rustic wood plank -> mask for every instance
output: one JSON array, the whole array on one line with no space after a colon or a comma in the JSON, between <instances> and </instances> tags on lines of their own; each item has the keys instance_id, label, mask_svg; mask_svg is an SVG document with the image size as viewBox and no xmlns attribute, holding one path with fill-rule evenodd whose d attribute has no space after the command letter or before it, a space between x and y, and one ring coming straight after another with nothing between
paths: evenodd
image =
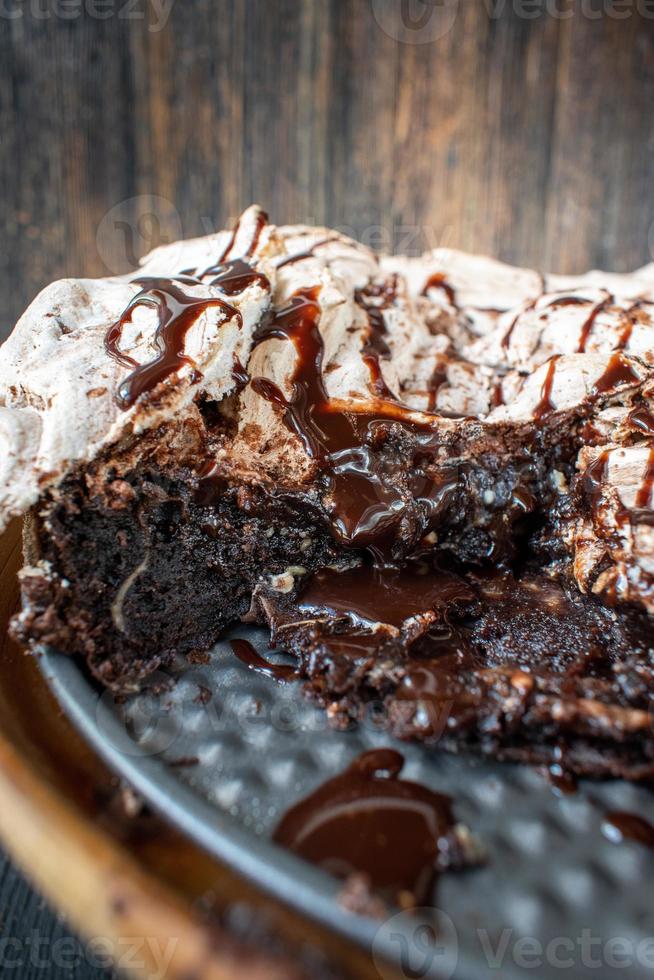
<instances>
[{"instance_id":1,"label":"rustic wood plank","mask_svg":"<svg viewBox=\"0 0 654 980\"><path fill-rule=\"evenodd\" d=\"M154 33L149 20L36 17L0 18L0 217L6 238L0 254L0 336L4 336L22 308L42 285L58 276L122 271L131 264L135 253L177 234L198 235L226 222L254 198L280 220L325 222L350 228L372 240L414 250L438 242L494 254L506 259L569 270L595 264L627 269L647 260L654 206L654 23L632 11L629 17L519 17L514 3L459 4L451 29L429 43L401 43L390 15L399 8L395 0L189 0L174 3L166 28Z\"/></svg>"}]
</instances>

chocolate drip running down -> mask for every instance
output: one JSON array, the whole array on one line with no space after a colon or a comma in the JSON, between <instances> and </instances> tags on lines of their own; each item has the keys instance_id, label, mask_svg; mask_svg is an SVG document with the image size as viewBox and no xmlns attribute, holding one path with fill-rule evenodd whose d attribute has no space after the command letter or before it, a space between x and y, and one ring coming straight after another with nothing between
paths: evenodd
<instances>
[{"instance_id":1,"label":"chocolate drip running down","mask_svg":"<svg viewBox=\"0 0 654 980\"><path fill-rule=\"evenodd\" d=\"M591 390L591 397L597 397L621 385L638 383L641 379L635 369L629 361L624 358L620 352L616 352L611 356L606 369Z\"/></svg>"},{"instance_id":2,"label":"chocolate drip running down","mask_svg":"<svg viewBox=\"0 0 654 980\"><path fill-rule=\"evenodd\" d=\"M257 217L253 234L250 242L246 250L241 254L240 258L248 258L253 255L257 247L262 232L268 221L268 215L263 211L259 211ZM240 229L241 218L239 218L232 231L231 236L225 249L217 262L216 268L227 260L235 246L237 236ZM205 271L204 275L210 274L212 270Z\"/></svg>"},{"instance_id":3,"label":"chocolate drip running down","mask_svg":"<svg viewBox=\"0 0 654 980\"><path fill-rule=\"evenodd\" d=\"M385 899L406 909L430 901L437 874L465 863L461 845L457 843L451 799L422 785L399 778L404 762L402 755L393 749L378 749L364 753L342 774L322 784L314 793L291 808L282 819L273 836L277 843L341 879L358 873L365 875L371 889Z\"/></svg>"},{"instance_id":4,"label":"chocolate drip running down","mask_svg":"<svg viewBox=\"0 0 654 980\"><path fill-rule=\"evenodd\" d=\"M396 400L378 399L362 412L338 410L330 400L323 378L323 343L319 328L320 308L318 301L320 286L295 292L287 305L259 330L255 342L260 343L271 338L288 340L295 346L296 362L291 378L292 394L288 400L277 385L263 377L253 377L251 385L255 393L281 408L286 426L299 438L308 456L319 464L327 483L329 508L333 531L338 540L349 546L369 549L376 558L383 558L388 540L401 520L407 506L406 499L396 481L377 471L374 446L384 435L380 430L384 423L395 422L425 435L423 452L427 453L435 432L428 419L416 418L416 414ZM441 488L416 472L413 479L418 495L425 499L425 510L433 512L441 498Z\"/></svg>"},{"instance_id":5,"label":"chocolate drip running down","mask_svg":"<svg viewBox=\"0 0 654 980\"><path fill-rule=\"evenodd\" d=\"M650 505L651 498L654 487L654 446L649 449L648 458L641 484L636 494L633 509L621 506L615 516L618 522L623 525L630 523L646 523L651 524L652 520ZM604 450L586 469L583 480L583 488L591 507L592 516L597 516L601 505L602 497L602 487L607 478L610 454L610 450Z\"/></svg>"},{"instance_id":6,"label":"chocolate drip running down","mask_svg":"<svg viewBox=\"0 0 654 980\"><path fill-rule=\"evenodd\" d=\"M115 397L121 408L128 409L143 395L150 392L161 382L187 364L192 368L191 383L199 381L201 376L194 362L184 352L184 342L187 334L199 317L210 307L220 308L228 319L236 318L241 325L242 319L239 310L219 298L199 298L184 292L180 285L172 279L158 278L141 278L133 281L143 288L134 296L121 316L108 330L105 339L105 347L108 354L122 365L133 368L132 372L120 385ZM148 306L157 311L158 324L153 343L160 353L153 361L142 364L120 350L120 342L124 326L131 320L134 310L139 306Z\"/></svg>"},{"instance_id":7,"label":"chocolate drip running down","mask_svg":"<svg viewBox=\"0 0 654 980\"><path fill-rule=\"evenodd\" d=\"M551 398L556 368L560 355L554 355L549 362L546 377L541 390L541 399L534 411L534 418L537 424L541 422L556 409Z\"/></svg>"},{"instance_id":8,"label":"chocolate drip running down","mask_svg":"<svg viewBox=\"0 0 654 980\"><path fill-rule=\"evenodd\" d=\"M264 212L259 212L253 235L243 257L225 262L234 247L241 221L236 224L226 247L217 263L198 275L196 269L188 269L173 278L142 278L133 280L143 288L131 301L119 319L108 330L105 339L105 349L110 356L124 366L135 369L119 386L116 399L121 408L128 409L143 395L153 390L156 386L185 365L192 367L191 381L196 382L202 378L195 364L184 352L184 341L190 329L204 311L214 306L222 309L228 319L236 318L242 327L242 316L238 309L218 298L200 298L191 296L183 292L181 285L203 285L210 276L208 285L218 288L229 297L240 294L257 281L269 293L270 283L266 276L253 269L244 259L253 255L268 218ZM157 310L159 321L153 342L160 352L154 361L142 365L119 349L124 325L130 321L134 310L137 306L149 306ZM240 384L244 372L242 366L235 366L235 380Z\"/></svg>"},{"instance_id":9,"label":"chocolate drip running down","mask_svg":"<svg viewBox=\"0 0 654 980\"><path fill-rule=\"evenodd\" d=\"M582 326L577 352L583 354L586 350L586 346L592 332L596 320L599 315L613 300L613 296L609 293L603 300L596 304L588 317ZM621 346L626 345L621 342Z\"/></svg>"},{"instance_id":10,"label":"chocolate drip running down","mask_svg":"<svg viewBox=\"0 0 654 980\"><path fill-rule=\"evenodd\" d=\"M654 436L654 414L643 406L631 410L628 416L628 421L633 428L646 435L650 436Z\"/></svg>"},{"instance_id":11,"label":"chocolate drip running down","mask_svg":"<svg viewBox=\"0 0 654 980\"><path fill-rule=\"evenodd\" d=\"M375 396L392 401L397 401L396 397L385 383L381 369L380 360L389 360L391 356L391 351L386 339L386 329L384 317L384 310L393 300L395 296L395 281L390 286L386 284L381 287L371 287L357 290L355 294L355 302L367 313L369 329L362 353L362 357L370 372L372 390Z\"/></svg>"}]
</instances>

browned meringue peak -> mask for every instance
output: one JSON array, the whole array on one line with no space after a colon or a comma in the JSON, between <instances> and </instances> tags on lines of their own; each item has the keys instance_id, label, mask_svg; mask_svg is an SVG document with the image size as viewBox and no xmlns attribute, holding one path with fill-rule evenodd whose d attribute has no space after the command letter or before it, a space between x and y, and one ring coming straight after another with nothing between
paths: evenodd
<instances>
[{"instance_id":1,"label":"browned meringue peak","mask_svg":"<svg viewBox=\"0 0 654 980\"><path fill-rule=\"evenodd\" d=\"M606 288L588 286L572 290L544 293L541 297L518 310L503 314L488 335L464 346L461 354L475 363L507 367L529 374L553 356L589 353L602 353L620 350L654 361L654 293L633 298L618 298Z\"/></svg>"},{"instance_id":2,"label":"browned meringue peak","mask_svg":"<svg viewBox=\"0 0 654 980\"><path fill-rule=\"evenodd\" d=\"M384 256L381 261L384 271L397 273L406 280L410 294L417 299L424 298L428 318L435 328L452 335L456 346L477 336L483 336L493 328L500 314L508 310L516 309L538 297L543 292L543 277L534 270L517 268L484 256L467 254L450 248L438 248L417 258L407 258L400 256Z\"/></svg>"},{"instance_id":3,"label":"browned meringue peak","mask_svg":"<svg viewBox=\"0 0 654 980\"><path fill-rule=\"evenodd\" d=\"M235 388L234 363L247 361L254 331L270 301L269 292L256 281L240 295L228 298L238 316L227 313L224 304L212 305L210 301L227 299L210 284L190 283L181 287L186 295L210 302L198 308L198 314L184 336L183 352L193 363L184 363L128 409L116 401L116 392L135 369L111 357L104 345L109 327L117 322L142 287L132 280L144 277L171 277L192 266L204 267L219 260L231 242L231 232L204 239L166 246L149 255L136 274L101 280L63 280L49 285L31 304L2 348L0 364L0 529L34 503L45 487L57 482L78 463L88 461L129 432L140 432L189 410L200 392L218 400ZM120 331L119 350L138 365L150 364L159 353L154 341L159 316L151 305L138 304ZM242 217L233 246L237 251L259 230L256 257L281 249L262 225L262 210L252 207Z\"/></svg>"},{"instance_id":4,"label":"browned meringue peak","mask_svg":"<svg viewBox=\"0 0 654 980\"><path fill-rule=\"evenodd\" d=\"M488 422L520 422L539 421L556 412L568 412L577 408L582 409L581 414L588 416L596 410L595 405L603 405L614 396L630 399L652 375L653 371L639 360L618 352L610 354L595 353L562 355L553 357L527 377L519 391L509 403L493 409L488 417Z\"/></svg>"},{"instance_id":5,"label":"browned meringue peak","mask_svg":"<svg viewBox=\"0 0 654 980\"><path fill-rule=\"evenodd\" d=\"M278 258L275 264L282 287L291 267L302 266L309 260L328 266L335 279L344 286L345 291L359 289L365 287L369 281L379 276L381 271L377 254L357 241L333 229L303 225L278 226L276 230L278 239L283 245L285 254Z\"/></svg>"},{"instance_id":6,"label":"browned meringue peak","mask_svg":"<svg viewBox=\"0 0 654 980\"><path fill-rule=\"evenodd\" d=\"M329 271L337 285L371 316L377 319L377 332L383 335L377 349L382 380L391 394L413 409L457 416L485 415L489 410L495 382L493 372L464 362L455 352L446 333L434 332L430 304L422 297L413 295L405 277L391 268L392 260L376 254L352 239L326 228L313 228L305 226L282 226L276 230L289 255L278 262L275 280L275 306L283 305L294 288L299 288L304 273L321 266ZM350 389L355 397L368 397L370 385L368 368ZM358 346L359 358L370 345L370 334L364 331L349 349L350 359ZM328 374L338 371L338 367L325 359L325 368ZM335 397L344 397L334 378ZM410 272L413 260L407 260L406 268ZM362 389L361 381L365 381L367 390ZM327 386L332 390L331 376Z\"/></svg>"},{"instance_id":7,"label":"browned meringue peak","mask_svg":"<svg viewBox=\"0 0 654 980\"><path fill-rule=\"evenodd\" d=\"M586 502L588 516L582 516L565 529L563 539L573 558L574 576L581 590L597 594L612 602L633 602L641 605L650 612L654 612L654 533L652 492L654 484L654 450L650 444L642 443L627 447L613 446L597 448L584 447L579 454L577 485Z\"/></svg>"}]
</instances>

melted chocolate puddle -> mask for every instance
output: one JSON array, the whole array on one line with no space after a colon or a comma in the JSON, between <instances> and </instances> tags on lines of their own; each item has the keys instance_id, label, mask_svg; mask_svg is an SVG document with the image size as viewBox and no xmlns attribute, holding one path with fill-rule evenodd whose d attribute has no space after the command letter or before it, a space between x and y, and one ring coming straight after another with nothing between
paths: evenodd
<instances>
[{"instance_id":1,"label":"melted chocolate puddle","mask_svg":"<svg viewBox=\"0 0 654 980\"><path fill-rule=\"evenodd\" d=\"M314 613L324 611L347 617L356 625L386 624L399 628L406 620L434 609L444 609L454 604L474 601L475 593L459 576L445 572L432 572L424 575L404 566L401 570L358 567L344 571L325 569L314 574L297 602L300 610Z\"/></svg>"},{"instance_id":2,"label":"melted chocolate puddle","mask_svg":"<svg viewBox=\"0 0 654 980\"><path fill-rule=\"evenodd\" d=\"M650 848L654 848L654 826L643 818L637 815L622 811L614 811L607 814L601 828L605 836L614 843L620 843L624 841L636 842Z\"/></svg>"},{"instance_id":3,"label":"melted chocolate puddle","mask_svg":"<svg viewBox=\"0 0 654 980\"><path fill-rule=\"evenodd\" d=\"M298 679L295 668L291 665L273 664L263 658L249 641L242 639L232 639L229 644L238 659L251 669L279 682L284 682Z\"/></svg>"},{"instance_id":4,"label":"melted chocolate puddle","mask_svg":"<svg viewBox=\"0 0 654 980\"><path fill-rule=\"evenodd\" d=\"M405 907L423 904L431 898L437 874L452 865L453 828L455 824L450 798L419 784L399 778L404 760L400 753L391 749L377 749L363 754L342 774L322 784L314 793L291 808L282 819L274 834L274 841L343 880L359 872L366 876L373 890L387 900Z\"/></svg>"}]
</instances>

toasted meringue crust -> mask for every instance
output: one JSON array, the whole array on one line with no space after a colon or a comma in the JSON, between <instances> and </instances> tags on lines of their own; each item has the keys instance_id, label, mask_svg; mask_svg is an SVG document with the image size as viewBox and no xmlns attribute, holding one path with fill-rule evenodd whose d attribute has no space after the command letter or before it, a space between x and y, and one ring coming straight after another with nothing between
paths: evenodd
<instances>
[{"instance_id":1,"label":"toasted meringue crust","mask_svg":"<svg viewBox=\"0 0 654 980\"><path fill-rule=\"evenodd\" d=\"M0 530L11 517L23 513L37 500L41 491L62 479L75 465L93 459L103 448L119 441L125 434L151 428L183 412L201 392L218 401L235 388L233 369L236 358L246 364L255 328L271 299L258 283L230 301L241 313L242 325L214 306L203 311L186 335L184 351L202 371L201 385L190 385L188 365L156 388L152 395L124 411L115 400L115 391L131 370L113 360L105 349L105 334L112 323L116 322L140 288L132 279L165 273L173 276L193 264L204 267L226 247L229 232L205 239L166 246L151 254L134 276L101 280L62 280L47 287L32 303L3 347L0 359L0 457L3 461L0 477ZM153 342L158 319L152 307L138 306L122 332L121 350L143 365L157 354ZM188 287L188 294L200 297L220 297L222 293L210 286ZM251 208L242 224L245 234L260 210ZM267 235L260 241L263 255L275 248Z\"/></svg>"}]
</instances>

